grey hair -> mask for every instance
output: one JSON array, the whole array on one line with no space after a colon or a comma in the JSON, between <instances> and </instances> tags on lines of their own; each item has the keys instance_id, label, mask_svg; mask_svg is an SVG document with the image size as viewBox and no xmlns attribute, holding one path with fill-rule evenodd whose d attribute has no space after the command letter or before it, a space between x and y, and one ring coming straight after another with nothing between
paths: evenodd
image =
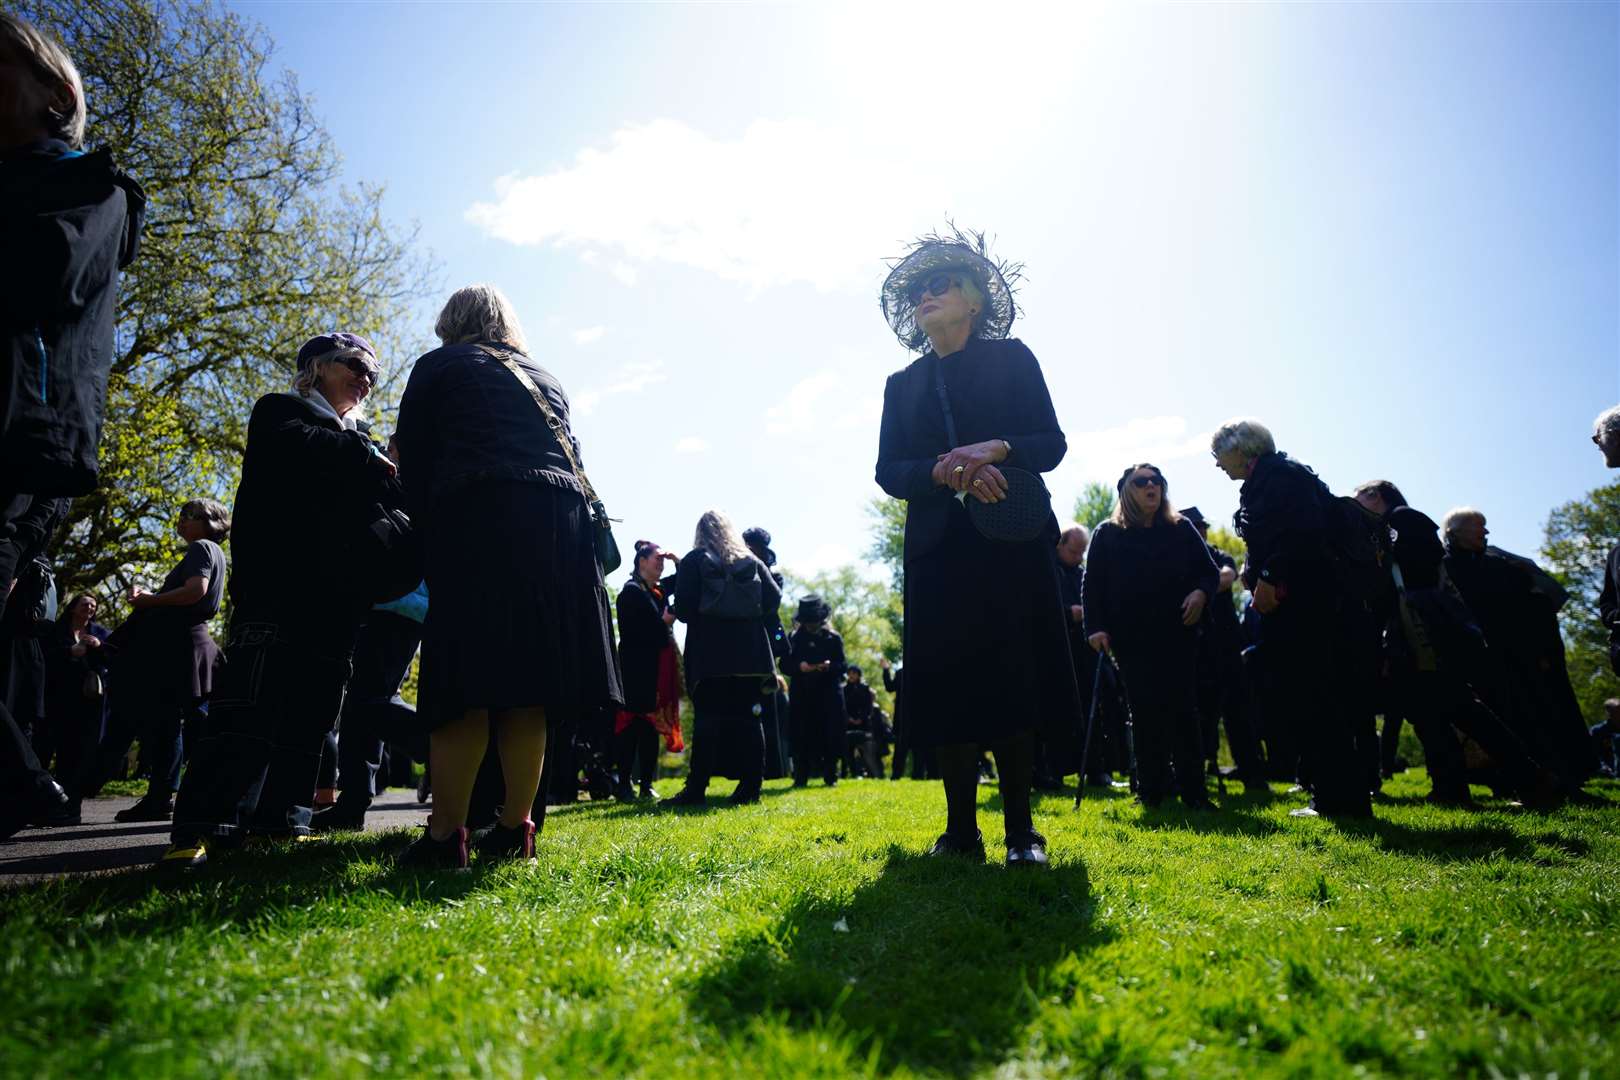
<instances>
[{"instance_id":1,"label":"grey hair","mask_svg":"<svg viewBox=\"0 0 1620 1080\"><path fill-rule=\"evenodd\" d=\"M232 525L229 509L219 502L208 498L189 500L182 506L181 513L195 516L206 524L210 539L217 543L223 543L228 538Z\"/></svg>"},{"instance_id":2,"label":"grey hair","mask_svg":"<svg viewBox=\"0 0 1620 1080\"><path fill-rule=\"evenodd\" d=\"M741 558L753 557L735 525L722 511L712 509L705 512L699 519L695 530L694 547L708 552L727 565Z\"/></svg>"},{"instance_id":3,"label":"grey hair","mask_svg":"<svg viewBox=\"0 0 1620 1080\"><path fill-rule=\"evenodd\" d=\"M0 43L10 47L29 68L52 102L45 111L50 134L75 149L82 148L86 125L86 107L82 79L76 66L65 48L26 21L13 15L0 12ZM64 84L71 93L71 101L60 102L59 95Z\"/></svg>"},{"instance_id":4,"label":"grey hair","mask_svg":"<svg viewBox=\"0 0 1620 1080\"><path fill-rule=\"evenodd\" d=\"M1449 537L1454 534L1458 526L1465 521L1474 519L1485 520L1485 515L1476 508L1469 506L1459 506L1450 510L1445 514L1442 524L1442 530L1445 536Z\"/></svg>"},{"instance_id":5,"label":"grey hair","mask_svg":"<svg viewBox=\"0 0 1620 1080\"><path fill-rule=\"evenodd\" d=\"M1219 457L1235 450L1241 452L1245 458L1254 459L1276 451L1275 439L1269 429L1258 420L1250 418L1234 418L1224 423L1211 434L1211 449L1215 456Z\"/></svg>"},{"instance_id":6,"label":"grey hair","mask_svg":"<svg viewBox=\"0 0 1620 1080\"><path fill-rule=\"evenodd\" d=\"M302 397L307 398L319 391L321 377L328 365L339 362L341 357L338 353L330 357L326 357L312 361L296 372L291 384L292 391ZM359 420L364 416L363 403L344 415Z\"/></svg>"},{"instance_id":7,"label":"grey hair","mask_svg":"<svg viewBox=\"0 0 1620 1080\"><path fill-rule=\"evenodd\" d=\"M447 300L436 321L435 332L443 345L481 342L496 342L526 354L528 350L526 340L514 308L506 296L494 285L480 284L459 289Z\"/></svg>"},{"instance_id":8,"label":"grey hair","mask_svg":"<svg viewBox=\"0 0 1620 1080\"><path fill-rule=\"evenodd\" d=\"M1620 404L1606 410L1595 419L1593 433L1595 438L1605 445L1610 445L1620 439Z\"/></svg>"}]
</instances>

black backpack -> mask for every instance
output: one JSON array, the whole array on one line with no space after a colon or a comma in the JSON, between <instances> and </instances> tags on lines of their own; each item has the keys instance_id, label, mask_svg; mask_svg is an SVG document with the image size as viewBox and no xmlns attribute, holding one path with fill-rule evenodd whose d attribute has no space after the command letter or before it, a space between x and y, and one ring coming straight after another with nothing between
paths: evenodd
<instances>
[{"instance_id":1,"label":"black backpack","mask_svg":"<svg viewBox=\"0 0 1620 1080\"><path fill-rule=\"evenodd\" d=\"M701 594L698 608L700 615L722 619L748 619L761 617L763 590L758 574L759 563L751 556L744 556L725 566L711 553L705 552L701 562Z\"/></svg>"},{"instance_id":2,"label":"black backpack","mask_svg":"<svg viewBox=\"0 0 1620 1080\"><path fill-rule=\"evenodd\" d=\"M1335 567L1340 586L1347 597L1375 614L1387 614L1393 603L1393 582L1388 568L1390 543L1388 528L1380 517L1370 512L1353 497L1332 495L1324 486L1324 517L1327 530L1329 553Z\"/></svg>"},{"instance_id":3,"label":"black backpack","mask_svg":"<svg viewBox=\"0 0 1620 1080\"><path fill-rule=\"evenodd\" d=\"M44 556L36 556L18 574L12 602L18 605L25 620L36 623L54 620L57 614L58 596L53 566Z\"/></svg>"}]
</instances>

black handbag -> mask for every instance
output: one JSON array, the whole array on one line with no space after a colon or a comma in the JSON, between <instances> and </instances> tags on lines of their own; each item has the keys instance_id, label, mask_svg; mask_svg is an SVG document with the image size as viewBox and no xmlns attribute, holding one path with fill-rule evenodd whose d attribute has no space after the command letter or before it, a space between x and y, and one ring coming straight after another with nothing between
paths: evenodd
<instances>
[{"instance_id":1,"label":"black handbag","mask_svg":"<svg viewBox=\"0 0 1620 1080\"><path fill-rule=\"evenodd\" d=\"M1039 474L1015 467L997 466L1006 481L1007 493L1004 499L992 504L969 498L965 491L956 494L977 530L988 539L1011 543L1026 543L1039 538L1052 518L1050 494ZM943 414L948 439L952 448L960 446L941 366L936 359L936 389Z\"/></svg>"},{"instance_id":2,"label":"black handbag","mask_svg":"<svg viewBox=\"0 0 1620 1080\"><path fill-rule=\"evenodd\" d=\"M596 558L604 574L611 574L622 565L622 556L612 530L612 521L575 456L571 438L543 395L524 370L506 353L481 345L480 349L497 360L523 385L540 409L582 489L593 527L593 545Z\"/></svg>"}]
</instances>

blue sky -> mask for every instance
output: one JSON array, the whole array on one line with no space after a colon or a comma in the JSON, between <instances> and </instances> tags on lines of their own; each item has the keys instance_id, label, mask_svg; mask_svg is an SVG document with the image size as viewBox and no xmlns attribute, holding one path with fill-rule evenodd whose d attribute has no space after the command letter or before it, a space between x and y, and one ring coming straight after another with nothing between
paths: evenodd
<instances>
[{"instance_id":1,"label":"blue sky","mask_svg":"<svg viewBox=\"0 0 1620 1080\"><path fill-rule=\"evenodd\" d=\"M297 72L343 152L345 180L385 182L392 214L418 223L450 286L491 280L515 299L535 352L573 395L588 468L628 540L645 537L685 551L698 515L710 505L771 529L789 570L820 571L861 556L884 377L908 360L877 312L885 258L946 217L994 234L998 252L1028 265L1016 332L1041 359L1071 451L1050 482L1062 515L1083 483L1151 459L1170 476L1172 499L1227 520L1238 492L1209 462L1205 433L1231 415L1256 415L1337 490L1385 476L1434 517L1462 502L1483 508L1501 545L1534 552L1548 509L1608 480L1588 435L1591 418L1620 397L1620 8L1612 4L1105 6L818 5L814 6L236 3L278 42L278 61Z\"/></svg>"}]
</instances>

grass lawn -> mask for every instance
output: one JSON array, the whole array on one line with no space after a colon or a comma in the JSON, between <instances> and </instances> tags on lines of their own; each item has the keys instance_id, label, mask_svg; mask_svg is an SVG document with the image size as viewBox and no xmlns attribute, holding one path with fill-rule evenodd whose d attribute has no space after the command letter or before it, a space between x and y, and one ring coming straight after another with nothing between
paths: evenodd
<instances>
[{"instance_id":1,"label":"grass lawn","mask_svg":"<svg viewBox=\"0 0 1620 1080\"><path fill-rule=\"evenodd\" d=\"M866 781L794 792L774 782L758 807L674 813L614 804L580 805L552 815L538 862L436 876L395 870L391 857L410 840L404 832L236 854L176 885L142 874L0 891L0 1074L29 1077L422 1074L667 1077L925 1075L1620 1075L1620 788L1594 785L1608 804L1537 815L1494 804L1481 813L1425 806L1416 771L1397 778L1375 822L1343 826L1285 816L1300 798L1229 796L1221 813L1146 812L1122 796L1099 796L1077 814L1065 797L1042 798L1036 815L1055 856L1048 873L925 859L942 819L942 794L933 783ZM997 856L1000 804L993 786L981 788L981 824Z\"/></svg>"}]
</instances>

